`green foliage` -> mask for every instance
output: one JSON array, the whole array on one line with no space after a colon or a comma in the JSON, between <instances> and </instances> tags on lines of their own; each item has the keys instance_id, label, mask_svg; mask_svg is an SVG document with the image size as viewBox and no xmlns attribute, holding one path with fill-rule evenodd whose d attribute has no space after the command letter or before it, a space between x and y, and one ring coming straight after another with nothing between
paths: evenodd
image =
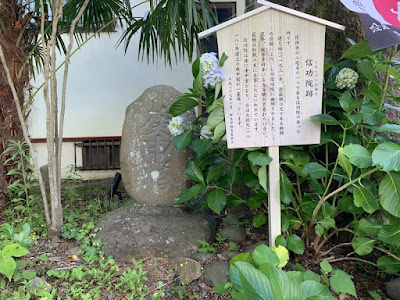
<instances>
[{"instance_id":1,"label":"green foliage","mask_svg":"<svg viewBox=\"0 0 400 300\"><path fill-rule=\"evenodd\" d=\"M147 272L143 271L142 264L142 260L137 261L132 257L132 262L135 269L129 269L122 274L120 278L120 284L115 287L122 289L125 292L129 292L129 297L131 298L139 296L142 298L145 294L146 290L144 282L148 280L145 275Z\"/></svg>"},{"instance_id":2,"label":"green foliage","mask_svg":"<svg viewBox=\"0 0 400 300\"><path fill-rule=\"evenodd\" d=\"M8 165L10 170L7 175L15 179L7 188L7 193L11 201L11 206L5 212L8 217L13 219L14 224L20 225L26 222L33 224L41 223L42 217L37 208L41 206L40 196L32 191L39 186L33 171L33 167L30 163L30 158L28 148L25 142L11 141L8 147L1 155L9 155L9 157L3 164Z\"/></svg>"},{"instance_id":3,"label":"green foliage","mask_svg":"<svg viewBox=\"0 0 400 300\"><path fill-rule=\"evenodd\" d=\"M399 52L394 48L373 53L365 41L349 47L337 65L326 62L322 114L312 117L322 125L321 141L320 145L302 146L289 146L280 148L282 228L282 236L278 237L276 244L284 246L295 254L302 254L307 250L319 255L332 255L328 252L321 252L327 241L338 231L348 231L354 235L351 245L354 250L346 259L358 258L373 252L379 255L386 254L377 260L378 267L389 273L399 271L400 240L397 228L400 220L400 143L389 138L391 134L400 132L400 124L396 122L387 122L386 110L399 110L400 99L389 90L389 78L400 81L400 75L397 62L391 59ZM204 93L200 76L196 73L193 87L186 96L195 99L209 115L202 114L192 123L192 143L187 143L187 147L194 149L195 157L187 163L186 174L199 185L195 190L187 189L176 198L176 203L182 204L196 198L205 206L218 214L224 210L244 203L254 211L253 226L260 227L267 222L267 209L262 204L268 197L266 188L267 166L270 162L265 148L228 150L224 140L216 130L220 124L224 124L223 96L219 87L210 88ZM350 68L359 74L358 81L354 88L337 88L335 81L337 75L343 68ZM336 291L355 295L354 289L349 286L338 288L338 282L348 283L349 279L340 272L331 272L332 285ZM245 199L237 195L232 188L237 185L247 186L251 195ZM238 270L257 279L261 273L249 269L249 265L242 265ZM345 223L337 221L337 216L344 212L349 214ZM237 275L235 295L240 295L244 291L237 286L241 277ZM264 290L252 290L253 297L260 297ZM385 77L382 82L377 79L376 72ZM400 86L400 82L395 82L394 87ZM394 105L385 104L389 99Z\"/></svg>"},{"instance_id":4,"label":"green foliage","mask_svg":"<svg viewBox=\"0 0 400 300\"><path fill-rule=\"evenodd\" d=\"M204 240L205 239L196 241L198 242L200 246L197 250L198 252L203 253L213 253L215 254L227 249L225 248L228 247L228 251L232 251L237 249L237 245L233 242L226 243L225 241L226 239L222 237L219 233L217 233L216 238L216 242L215 242L211 244Z\"/></svg>"},{"instance_id":5,"label":"green foliage","mask_svg":"<svg viewBox=\"0 0 400 300\"><path fill-rule=\"evenodd\" d=\"M25 223L19 232L12 226L5 222L1 227L0 244L0 275L3 275L11 282L17 268L17 263L15 259L23 256L31 252L27 248L32 242L30 235L30 228L29 224ZM29 276L26 272L23 276Z\"/></svg>"},{"instance_id":6,"label":"green foliage","mask_svg":"<svg viewBox=\"0 0 400 300\"><path fill-rule=\"evenodd\" d=\"M352 295L356 297L354 285L350 276L341 270L335 269L325 260L320 263L322 276L306 270L286 272L280 269L285 265L289 258L288 255L281 255L282 252L287 251L284 247L270 248L264 245L261 245L256 247L250 258L241 254L231 259L230 274L231 283L233 287L230 291L233 299L275 299L334 299L333 295L329 288L338 293ZM216 289L224 293L229 286L221 286ZM321 281L322 277L330 276L329 282Z\"/></svg>"}]
</instances>

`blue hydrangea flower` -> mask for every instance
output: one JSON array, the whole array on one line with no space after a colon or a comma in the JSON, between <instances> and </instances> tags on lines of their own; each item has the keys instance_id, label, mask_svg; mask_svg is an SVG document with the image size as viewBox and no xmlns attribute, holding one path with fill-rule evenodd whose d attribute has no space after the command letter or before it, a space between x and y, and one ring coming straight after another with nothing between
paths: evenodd
<instances>
[{"instance_id":1,"label":"blue hydrangea flower","mask_svg":"<svg viewBox=\"0 0 400 300\"><path fill-rule=\"evenodd\" d=\"M206 88L211 87L215 87L215 85L223 80L225 80L225 77L220 66L218 65L219 63L216 53L212 52L208 53L204 53L200 58L200 70L203 82L204 87Z\"/></svg>"}]
</instances>

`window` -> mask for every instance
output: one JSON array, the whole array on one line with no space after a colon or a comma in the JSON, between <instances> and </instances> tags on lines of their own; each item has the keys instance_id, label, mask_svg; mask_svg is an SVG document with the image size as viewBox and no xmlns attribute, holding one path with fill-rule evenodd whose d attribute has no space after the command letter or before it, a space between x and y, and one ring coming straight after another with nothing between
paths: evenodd
<instances>
[{"instance_id":1,"label":"window","mask_svg":"<svg viewBox=\"0 0 400 300\"><path fill-rule=\"evenodd\" d=\"M86 170L105 170L120 169L120 137L113 137L115 138L99 139L93 139L83 140L75 143L75 152L77 147L82 147L82 165L79 169Z\"/></svg>"},{"instance_id":2,"label":"window","mask_svg":"<svg viewBox=\"0 0 400 300\"><path fill-rule=\"evenodd\" d=\"M213 2L212 4L217 12L218 22L222 23L231 19L236 16L236 3L234 2ZM212 52L218 53L218 48L216 36L215 34L208 38L203 41L203 48L201 49L201 53Z\"/></svg>"}]
</instances>

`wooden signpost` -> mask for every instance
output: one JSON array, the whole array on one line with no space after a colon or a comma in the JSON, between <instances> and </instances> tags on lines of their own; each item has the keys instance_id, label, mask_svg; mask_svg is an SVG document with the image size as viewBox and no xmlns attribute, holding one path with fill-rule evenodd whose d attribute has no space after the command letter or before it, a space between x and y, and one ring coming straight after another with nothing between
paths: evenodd
<instances>
[{"instance_id":1,"label":"wooden signpost","mask_svg":"<svg viewBox=\"0 0 400 300\"><path fill-rule=\"evenodd\" d=\"M217 32L219 54L225 52L228 58L222 70L226 78L222 85L223 94L225 95L224 106L228 148L269 147L267 151L272 160L269 166L268 192L269 230L269 242L272 247L276 237L281 234L281 227L279 155L279 146L316 144L320 143L320 124L312 120L311 116L321 114L322 102L324 61L325 31L326 25L339 30L345 30L343 26L278 5L262 0L257 1L264 6L203 32L198 36L202 38Z\"/></svg>"}]
</instances>

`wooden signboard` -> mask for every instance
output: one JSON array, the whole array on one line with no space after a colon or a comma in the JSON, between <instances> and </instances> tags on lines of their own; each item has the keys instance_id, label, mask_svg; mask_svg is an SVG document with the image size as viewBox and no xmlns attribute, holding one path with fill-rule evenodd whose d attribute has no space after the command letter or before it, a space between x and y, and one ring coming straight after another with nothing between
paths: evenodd
<instances>
[{"instance_id":1,"label":"wooden signboard","mask_svg":"<svg viewBox=\"0 0 400 300\"><path fill-rule=\"evenodd\" d=\"M316 144L320 144L321 124L310 119L314 115L320 114L322 106L325 37L326 25L343 31L343 26L265 1L257 0L264 6L201 33L200 38L216 32L217 36L219 54L225 53L229 57L222 70L226 78L221 85L225 97L224 104L227 143L229 148L269 147L268 153L273 159L269 169L269 222L270 246L280 232L279 158L279 146Z\"/></svg>"},{"instance_id":2,"label":"wooden signboard","mask_svg":"<svg viewBox=\"0 0 400 300\"><path fill-rule=\"evenodd\" d=\"M321 113L324 57L324 46L325 26L302 19L277 10L267 9L261 13L225 28L217 32L218 45L220 53L225 52L229 58L223 68L223 72L227 76L223 84L223 90L225 97L225 119L227 126L227 136L228 148L258 147L270 146L316 144L320 143L320 124L310 119L311 116Z\"/></svg>"}]
</instances>

